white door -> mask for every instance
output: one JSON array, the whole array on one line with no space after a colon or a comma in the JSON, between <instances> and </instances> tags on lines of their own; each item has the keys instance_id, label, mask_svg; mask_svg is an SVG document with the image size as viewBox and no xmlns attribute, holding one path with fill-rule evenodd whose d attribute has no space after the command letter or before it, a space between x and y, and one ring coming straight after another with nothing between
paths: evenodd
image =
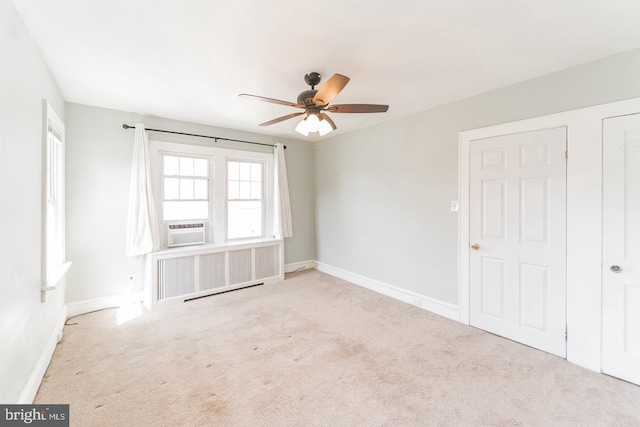
<instances>
[{"instance_id":1,"label":"white door","mask_svg":"<svg viewBox=\"0 0 640 427\"><path fill-rule=\"evenodd\" d=\"M501 136L470 142L470 278L470 324L488 331L562 357L566 357L566 183L566 128L562 127Z\"/></svg>"},{"instance_id":2,"label":"white door","mask_svg":"<svg viewBox=\"0 0 640 427\"><path fill-rule=\"evenodd\" d=\"M640 385L640 114L604 119L603 156L603 285L602 293L603 301L602 371L606 373Z\"/></svg>"}]
</instances>

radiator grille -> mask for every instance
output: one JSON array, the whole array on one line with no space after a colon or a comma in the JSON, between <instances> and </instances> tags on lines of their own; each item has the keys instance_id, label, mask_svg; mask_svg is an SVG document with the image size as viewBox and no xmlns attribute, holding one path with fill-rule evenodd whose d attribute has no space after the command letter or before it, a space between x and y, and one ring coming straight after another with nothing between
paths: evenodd
<instances>
[{"instance_id":1,"label":"radiator grille","mask_svg":"<svg viewBox=\"0 0 640 427\"><path fill-rule=\"evenodd\" d=\"M247 282L252 279L251 256L251 249L233 251L229 252L229 284L232 285Z\"/></svg>"},{"instance_id":2,"label":"radiator grille","mask_svg":"<svg viewBox=\"0 0 640 427\"><path fill-rule=\"evenodd\" d=\"M277 246L256 248L255 263L255 267L256 279L266 278L275 276L279 274L279 252Z\"/></svg>"},{"instance_id":3,"label":"radiator grille","mask_svg":"<svg viewBox=\"0 0 640 427\"><path fill-rule=\"evenodd\" d=\"M195 257L182 257L162 260L159 261L159 299L164 299L195 292L195 275L194 269Z\"/></svg>"},{"instance_id":4,"label":"radiator grille","mask_svg":"<svg viewBox=\"0 0 640 427\"><path fill-rule=\"evenodd\" d=\"M207 290L214 289L225 286L225 252L220 253L215 253L200 256L200 283L199 290Z\"/></svg>"}]
</instances>

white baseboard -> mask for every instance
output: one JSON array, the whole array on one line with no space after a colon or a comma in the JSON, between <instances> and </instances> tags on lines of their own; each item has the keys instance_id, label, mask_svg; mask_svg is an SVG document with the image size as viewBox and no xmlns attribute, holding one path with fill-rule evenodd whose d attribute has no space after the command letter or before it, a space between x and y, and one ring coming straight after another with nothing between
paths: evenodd
<instances>
[{"instance_id":1,"label":"white baseboard","mask_svg":"<svg viewBox=\"0 0 640 427\"><path fill-rule=\"evenodd\" d=\"M317 270L331 275L382 294L421 308L452 320L460 321L458 307L456 305L442 301L385 283L353 273L317 261Z\"/></svg>"},{"instance_id":2,"label":"white baseboard","mask_svg":"<svg viewBox=\"0 0 640 427\"><path fill-rule=\"evenodd\" d=\"M116 295L72 302L67 303L67 316L71 317L84 314L98 310L115 307L120 307L142 301L142 292L132 292Z\"/></svg>"},{"instance_id":3,"label":"white baseboard","mask_svg":"<svg viewBox=\"0 0 640 427\"><path fill-rule=\"evenodd\" d=\"M284 269L285 273L289 273L301 270L312 269L316 268L317 264L316 262L311 260L307 260L307 261L296 262L296 263L285 264Z\"/></svg>"},{"instance_id":4,"label":"white baseboard","mask_svg":"<svg viewBox=\"0 0 640 427\"><path fill-rule=\"evenodd\" d=\"M67 315L67 306L63 306L53 331L48 341L44 350L40 356L18 400L18 404L32 404L48 367L57 345L62 339L63 331Z\"/></svg>"}]
</instances>

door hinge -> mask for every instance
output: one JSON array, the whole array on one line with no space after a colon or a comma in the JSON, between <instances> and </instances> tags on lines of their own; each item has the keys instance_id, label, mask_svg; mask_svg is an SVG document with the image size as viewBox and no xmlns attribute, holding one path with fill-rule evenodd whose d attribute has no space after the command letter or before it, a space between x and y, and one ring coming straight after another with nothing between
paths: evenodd
<instances>
[{"instance_id":1,"label":"door hinge","mask_svg":"<svg viewBox=\"0 0 640 427\"><path fill-rule=\"evenodd\" d=\"M567 163L568 159L568 151L565 151L565 160Z\"/></svg>"},{"instance_id":2,"label":"door hinge","mask_svg":"<svg viewBox=\"0 0 640 427\"><path fill-rule=\"evenodd\" d=\"M566 327L565 332L565 341L568 342L568 330Z\"/></svg>"}]
</instances>

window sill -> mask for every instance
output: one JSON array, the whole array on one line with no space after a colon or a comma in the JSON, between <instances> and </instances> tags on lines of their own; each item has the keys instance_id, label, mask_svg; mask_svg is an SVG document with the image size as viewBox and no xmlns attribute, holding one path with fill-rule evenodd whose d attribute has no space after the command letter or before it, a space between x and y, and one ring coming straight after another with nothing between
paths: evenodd
<instances>
[{"instance_id":1,"label":"window sill","mask_svg":"<svg viewBox=\"0 0 640 427\"><path fill-rule=\"evenodd\" d=\"M41 288L41 299L44 303L46 299L46 292L48 291L55 290L57 286L60 282L65 276L69 269L72 263L70 261L56 267L52 272L47 275L46 279L46 283Z\"/></svg>"}]
</instances>

